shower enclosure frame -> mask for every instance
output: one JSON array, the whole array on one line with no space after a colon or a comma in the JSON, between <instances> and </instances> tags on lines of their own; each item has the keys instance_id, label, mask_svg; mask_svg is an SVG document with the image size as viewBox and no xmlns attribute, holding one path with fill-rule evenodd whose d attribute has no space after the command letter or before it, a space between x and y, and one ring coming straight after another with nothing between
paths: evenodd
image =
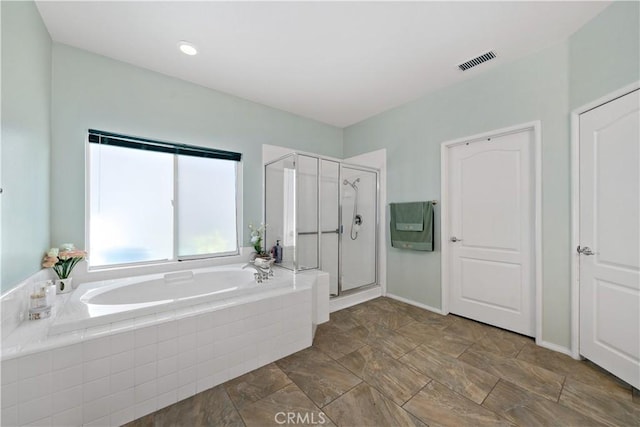
<instances>
[{"instance_id":1,"label":"shower enclosure frame","mask_svg":"<svg viewBox=\"0 0 640 427\"><path fill-rule=\"evenodd\" d=\"M319 155L300 152L292 152L266 162L263 169L264 177L263 220L267 225L267 167L275 163L291 158L294 164L295 199L296 211L294 217L294 228L293 243L294 247L293 262L293 269L280 264L281 267L291 270L295 273L312 269L322 269L323 264L322 241L322 234L333 233L338 233L337 264L337 297L371 287L379 285L379 240L380 226L379 222L380 214L380 171L375 168L343 162L334 158ZM374 237L375 245L374 282L362 285L346 291L342 291L342 279L343 271L342 252L344 225L342 220L343 206L343 171L343 167L375 174L375 218ZM302 268L299 264L298 226L299 200L297 193L297 188L299 156L304 156L315 160L317 171L317 184L316 195L317 207L316 211L317 231L317 268ZM321 198L322 192L322 177L321 164L322 160L338 164L338 230L322 230L322 202ZM265 237L265 244L267 240L268 228Z\"/></svg>"},{"instance_id":2,"label":"shower enclosure frame","mask_svg":"<svg viewBox=\"0 0 640 427\"><path fill-rule=\"evenodd\" d=\"M379 238L380 226L379 222L380 214L380 173L378 169L343 162L339 162L339 175L338 179L339 187L339 226L340 231L338 236L339 240L338 277L338 292L337 296L340 296L365 289L379 284ZM342 290L343 284L342 278L343 276L342 241L345 234L344 225L342 221L343 207L343 168L347 168L375 174L375 226L374 241L375 243L374 282L366 284L344 291Z\"/></svg>"}]
</instances>

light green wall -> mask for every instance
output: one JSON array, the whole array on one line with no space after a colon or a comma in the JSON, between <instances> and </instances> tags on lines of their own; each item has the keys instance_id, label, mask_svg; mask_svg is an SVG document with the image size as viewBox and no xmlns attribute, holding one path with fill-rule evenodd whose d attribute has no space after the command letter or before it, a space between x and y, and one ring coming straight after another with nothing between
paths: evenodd
<instances>
[{"instance_id":1,"label":"light green wall","mask_svg":"<svg viewBox=\"0 0 640 427\"><path fill-rule=\"evenodd\" d=\"M568 48L565 42L538 53L479 75L475 78L437 92L368 120L345 129L345 155L350 156L375 149L387 148L387 192L389 202L440 199L440 146L442 142L495 129L538 120L542 121L543 145L543 217L544 307L546 312L554 305L569 306L569 231L566 223L557 219L569 217L569 177L567 171L569 165L568 126L566 119L568 104L567 82L568 76ZM437 308L441 307L440 268L440 251L425 253L405 251L393 248L388 243L387 280L388 292ZM549 311L544 316L553 324L545 326L545 338L560 343L569 343L569 313ZM440 247L440 216L436 210L436 248Z\"/></svg>"},{"instance_id":2,"label":"light green wall","mask_svg":"<svg viewBox=\"0 0 640 427\"><path fill-rule=\"evenodd\" d=\"M594 99L638 79L638 3L615 3L567 41L483 73L472 79L433 93L345 129L344 138L344 153L346 157L382 148L387 148L387 193L389 202L440 199L440 144L449 140L536 120L542 122L542 144L543 332L543 340L568 348L570 344L570 139L569 114L571 108ZM387 284L389 292L437 308L441 306L440 279L440 251L425 253L403 251L393 248L387 242ZM436 246L440 248L439 215L436 215ZM593 43L600 49L590 48Z\"/></svg>"},{"instance_id":3,"label":"light green wall","mask_svg":"<svg viewBox=\"0 0 640 427\"><path fill-rule=\"evenodd\" d=\"M1 163L2 194L1 291L7 290L39 270L41 258L49 244L50 111L51 99L51 39L33 2L12 2L2 1L1 6L1 84L2 96L1 145L0 149Z\"/></svg>"},{"instance_id":4,"label":"light green wall","mask_svg":"<svg viewBox=\"0 0 640 427\"><path fill-rule=\"evenodd\" d=\"M337 128L205 88L200 86L57 43L53 46L52 175L53 181L65 184L52 187L52 228L51 239L54 244L69 241L84 246L85 184L85 144L87 128L91 128L188 144L214 147L243 153L244 232L249 222L259 222L262 214L262 144L272 144L342 158L342 130ZM245 234L245 245L249 244Z\"/></svg>"},{"instance_id":5,"label":"light green wall","mask_svg":"<svg viewBox=\"0 0 640 427\"><path fill-rule=\"evenodd\" d=\"M570 108L574 109L593 101L640 79L640 2L634 1L617 1L575 33L570 39Z\"/></svg>"},{"instance_id":6,"label":"light green wall","mask_svg":"<svg viewBox=\"0 0 640 427\"><path fill-rule=\"evenodd\" d=\"M569 111L639 78L638 2L616 2L572 36L570 40L427 96L345 129L343 147L343 130L63 45L53 44L53 75L51 71L51 41L32 2L6 2L2 3L2 186L2 287L3 291L38 269L42 251L51 243L70 241L84 245L84 144L87 127L244 152L244 229L248 222L259 220L261 213L261 144L271 144L338 157L348 157L381 148L388 149L388 202L440 198L440 143L455 138L538 119L542 121L543 147L543 339L567 347L570 341L569 284ZM388 291L434 307L440 307L440 253L404 252L388 247Z\"/></svg>"}]
</instances>

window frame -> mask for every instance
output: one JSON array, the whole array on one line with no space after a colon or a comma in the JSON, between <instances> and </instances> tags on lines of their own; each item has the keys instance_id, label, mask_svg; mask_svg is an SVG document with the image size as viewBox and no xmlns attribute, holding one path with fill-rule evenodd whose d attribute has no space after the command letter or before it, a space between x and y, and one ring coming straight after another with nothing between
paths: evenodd
<instances>
[{"instance_id":1,"label":"window frame","mask_svg":"<svg viewBox=\"0 0 640 427\"><path fill-rule=\"evenodd\" d=\"M226 160L235 163L235 250L226 252L182 256L178 256L178 236L179 232L178 227L179 196L178 191L178 157L181 154L173 153L173 221L172 234L173 238L172 259L165 259L112 264L93 267L87 259L87 272L136 267L168 265L182 262L197 261L237 256L241 254L241 248L240 244L242 236L241 232L242 210L242 176L243 164L242 160ZM84 233L85 248L90 249L91 195L91 153L90 144L96 144L89 141L89 136L91 129L85 134L85 200ZM89 252L89 260L91 255Z\"/></svg>"}]
</instances>

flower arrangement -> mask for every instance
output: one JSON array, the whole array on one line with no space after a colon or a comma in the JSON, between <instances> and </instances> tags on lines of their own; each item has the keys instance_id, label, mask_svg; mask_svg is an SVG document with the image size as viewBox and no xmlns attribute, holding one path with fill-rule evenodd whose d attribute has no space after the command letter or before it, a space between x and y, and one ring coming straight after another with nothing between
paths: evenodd
<instances>
[{"instance_id":1,"label":"flower arrangement","mask_svg":"<svg viewBox=\"0 0 640 427\"><path fill-rule=\"evenodd\" d=\"M73 244L65 244L58 248L51 248L45 255L42 266L46 268L52 268L60 279L67 279L75 266L87 256L87 252L76 249Z\"/></svg>"},{"instance_id":2,"label":"flower arrangement","mask_svg":"<svg viewBox=\"0 0 640 427\"><path fill-rule=\"evenodd\" d=\"M256 253L256 257L270 257L270 254L263 249L262 244L263 239L266 228L266 224L261 223L259 227L256 227L249 223L249 228L251 237L250 241Z\"/></svg>"}]
</instances>

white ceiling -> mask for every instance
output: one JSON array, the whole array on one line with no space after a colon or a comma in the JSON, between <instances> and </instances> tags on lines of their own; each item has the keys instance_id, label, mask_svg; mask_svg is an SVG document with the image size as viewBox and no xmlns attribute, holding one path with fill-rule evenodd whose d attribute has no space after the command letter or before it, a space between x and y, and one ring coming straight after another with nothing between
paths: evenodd
<instances>
[{"instance_id":1,"label":"white ceiling","mask_svg":"<svg viewBox=\"0 0 640 427\"><path fill-rule=\"evenodd\" d=\"M260 103L340 127L347 126L409 101L565 39L606 7L610 2L183 2L104 2L82 1L70 2L38 1L37 6L54 41L70 45ZM499 58L465 72L458 71L457 64L493 49ZM177 43L186 39L200 48L198 56L190 57L178 52Z\"/></svg>"}]
</instances>

